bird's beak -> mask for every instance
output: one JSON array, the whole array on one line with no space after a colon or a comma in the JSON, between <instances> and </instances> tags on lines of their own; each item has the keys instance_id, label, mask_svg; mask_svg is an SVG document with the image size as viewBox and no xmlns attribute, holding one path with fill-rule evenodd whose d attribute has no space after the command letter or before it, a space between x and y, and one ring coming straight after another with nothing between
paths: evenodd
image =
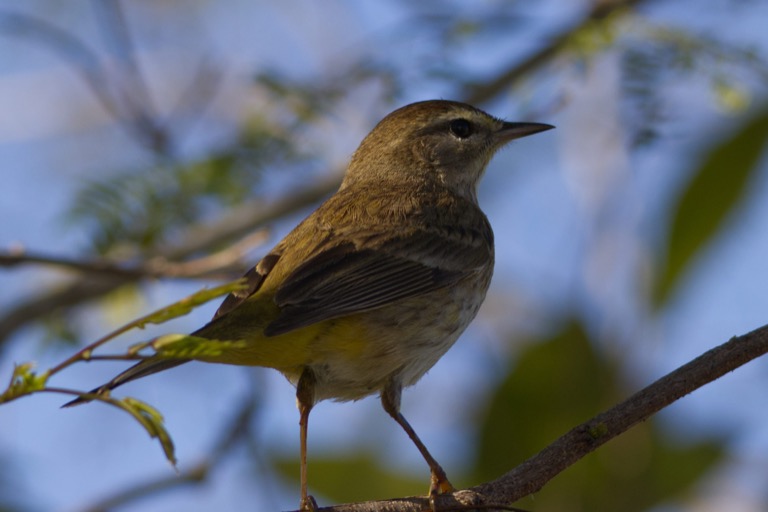
<instances>
[{"instance_id":1,"label":"bird's beak","mask_svg":"<svg viewBox=\"0 0 768 512\"><path fill-rule=\"evenodd\" d=\"M499 143L504 143L515 139L524 137L555 128L553 125L541 123L517 122L504 122L501 128L496 133L496 137Z\"/></svg>"}]
</instances>

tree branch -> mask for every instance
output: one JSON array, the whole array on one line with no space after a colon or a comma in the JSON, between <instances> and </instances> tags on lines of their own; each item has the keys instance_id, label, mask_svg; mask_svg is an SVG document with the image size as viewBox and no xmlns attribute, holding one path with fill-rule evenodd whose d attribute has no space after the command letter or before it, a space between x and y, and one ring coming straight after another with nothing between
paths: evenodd
<instances>
[{"instance_id":1,"label":"tree branch","mask_svg":"<svg viewBox=\"0 0 768 512\"><path fill-rule=\"evenodd\" d=\"M480 104L491 100L506 90L516 81L552 59L568 45L575 34L585 29L591 24L604 19L622 9L634 8L648 0L595 0L592 8L586 13L582 19L553 38L548 45L543 46L520 62L517 62L494 77L479 83L468 84L460 94L468 104Z\"/></svg>"},{"instance_id":2,"label":"tree branch","mask_svg":"<svg viewBox=\"0 0 768 512\"><path fill-rule=\"evenodd\" d=\"M245 203L207 226L192 226L178 244L157 249L148 259L159 258L168 261L180 261L192 255L204 252L247 234L278 218L310 206L332 193L338 186L341 180L341 172L334 172L326 178L299 192L270 203L257 200ZM123 285L139 281L140 277L135 275L83 275L57 289L44 291L25 300L19 299L16 306L8 310L0 319L0 346L17 330L28 324L63 308L68 309L99 297Z\"/></svg>"},{"instance_id":3,"label":"tree branch","mask_svg":"<svg viewBox=\"0 0 768 512\"><path fill-rule=\"evenodd\" d=\"M133 278L179 278L236 279L243 271L242 259L246 252L266 241L268 234L267 230L259 230L247 237L227 247L223 250L200 258L182 262L175 262L159 256L137 264L128 263L107 259L81 259L46 255L41 253L29 252L22 248L13 248L6 251L0 251L0 267L11 267L35 264L71 270L86 274Z\"/></svg>"},{"instance_id":4,"label":"tree branch","mask_svg":"<svg viewBox=\"0 0 768 512\"><path fill-rule=\"evenodd\" d=\"M467 510L467 506L487 507L496 504L509 504L538 491L554 477L602 445L686 395L768 352L768 324L751 332L737 337L707 352L656 381L619 404L571 430L538 453L496 480L478 485L469 489L442 496L437 500L439 511ZM421 512L430 507L427 497L409 497L388 500L346 504L321 508L321 512Z\"/></svg>"}]
</instances>

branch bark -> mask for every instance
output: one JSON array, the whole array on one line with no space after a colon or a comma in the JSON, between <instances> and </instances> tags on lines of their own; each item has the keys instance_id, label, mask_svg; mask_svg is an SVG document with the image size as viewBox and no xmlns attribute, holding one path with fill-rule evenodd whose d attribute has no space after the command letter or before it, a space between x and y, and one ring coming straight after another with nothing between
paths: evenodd
<instances>
[{"instance_id":1,"label":"branch bark","mask_svg":"<svg viewBox=\"0 0 768 512\"><path fill-rule=\"evenodd\" d=\"M237 279L242 274L243 266L242 259L246 252L263 243L268 237L267 230L258 230L251 235L227 247L223 250L199 258L181 262L171 261L165 258L157 257L138 263L127 263L122 261L107 259L82 259L48 255L41 253L29 252L22 248L15 248L5 251L0 251L0 267L13 267L25 265L39 265L79 272L83 274L131 278L186 278L193 279L200 278L230 280Z\"/></svg>"},{"instance_id":2,"label":"branch bark","mask_svg":"<svg viewBox=\"0 0 768 512\"><path fill-rule=\"evenodd\" d=\"M439 510L471 510L466 507L477 506L485 510L494 505L501 506L509 504L536 492L557 475L605 443L630 429L684 396L768 352L768 324L744 335L735 337L666 375L612 408L575 427L538 453L494 481L483 483L469 489L442 496L437 501ZM345 504L321 508L320 512L421 512L430 508L427 497L409 497L387 500Z\"/></svg>"},{"instance_id":3,"label":"branch bark","mask_svg":"<svg viewBox=\"0 0 768 512\"><path fill-rule=\"evenodd\" d=\"M341 172L335 172L328 177L297 193L270 203L254 200L235 209L215 222L205 226L192 226L178 244L158 249L149 259L157 258L169 261L179 261L248 234L268 223L314 204L333 192L338 186L341 180ZM63 308L68 309L99 297L121 286L138 281L142 276L122 274L100 275L84 274L59 288L38 293L25 300L21 299L0 318L0 346L14 333L24 326Z\"/></svg>"}]
</instances>

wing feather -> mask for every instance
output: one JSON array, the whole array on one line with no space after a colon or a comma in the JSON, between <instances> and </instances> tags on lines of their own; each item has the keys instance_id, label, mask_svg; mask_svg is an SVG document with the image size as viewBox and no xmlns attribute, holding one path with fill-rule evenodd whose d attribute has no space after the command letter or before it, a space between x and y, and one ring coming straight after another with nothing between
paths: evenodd
<instances>
[{"instance_id":1,"label":"wing feather","mask_svg":"<svg viewBox=\"0 0 768 512\"><path fill-rule=\"evenodd\" d=\"M273 336L322 321L377 308L390 303L441 289L493 264L493 234L486 218L475 204L448 194L439 195L432 206L402 199L416 193L411 190L376 190L372 196L377 200L366 203L351 201L343 188L296 228L248 274L249 289L226 298L213 320L229 313L258 292L270 272L278 273L279 284L272 299L280 310L279 316L266 326L264 334ZM337 213L342 207L347 210L342 223ZM429 218L430 222L415 222L419 218Z\"/></svg>"},{"instance_id":2,"label":"wing feather","mask_svg":"<svg viewBox=\"0 0 768 512\"><path fill-rule=\"evenodd\" d=\"M400 300L440 289L458 281L476 269L472 268L460 270L448 269L420 261L405 254L392 254L384 247L376 249L356 249L353 244L346 243L329 249L308 260L289 276L276 293L275 300L282 313L265 330L266 335L277 335L324 320L373 309Z\"/></svg>"}]
</instances>

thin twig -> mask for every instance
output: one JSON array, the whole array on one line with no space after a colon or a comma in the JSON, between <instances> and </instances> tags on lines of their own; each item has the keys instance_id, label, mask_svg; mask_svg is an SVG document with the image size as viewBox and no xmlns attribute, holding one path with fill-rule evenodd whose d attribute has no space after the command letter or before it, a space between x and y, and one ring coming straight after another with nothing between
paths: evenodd
<instances>
[{"instance_id":1,"label":"thin twig","mask_svg":"<svg viewBox=\"0 0 768 512\"><path fill-rule=\"evenodd\" d=\"M9 11L0 11L0 30L14 35L26 37L43 44L46 48L62 57L83 79L107 113L115 119L120 127L124 129L143 146L148 147L156 154L166 158L170 156L170 137L167 131L145 106L133 99L132 93L127 91L120 77L114 79L108 72L98 54L80 38L42 19L22 13Z\"/></svg>"},{"instance_id":2,"label":"thin twig","mask_svg":"<svg viewBox=\"0 0 768 512\"><path fill-rule=\"evenodd\" d=\"M178 244L158 249L152 257L163 258L170 261L182 260L190 255L206 252L211 248L223 245L235 238L241 237L275 220L316 203L334 191L341 181L341 173L337 171L324 180L315 183L307 188L273 202L254 200L234 209L215 222L204 226L197 225L190 228ZM59 288L36 294L27 299L18 299L16 306L9 309L0 319L0 345L18 329L64 308L68 309L99 297L123 285L136 282L139 277L123 275L104 275L96 276L84 275Z\"/></svg>"},{"instance_id":3,"label":"thin twig","mask_svg":"<svg viewBox=\"0 0 768 512\"><path fill-rule=\"evenodd\" d=\"M84 360L85 362L98 361L138 361L147 359L148 357L137 354L105 354L103 355L90 355Z\"/></svg>"},{"instance_id":4,"label":"thin twig","mask_svg":"<svg viewBox=\"0 0 768 512\"><path fill-rule=\"evenodd\" d=\"M102 64L98 54L89 47L83 40L68 32L42 19L22 13L9 11L0 11L0 30L10 34L25 37L39 42L52 51L59 54L63 59L71 64L73 69L78 72L105 110L116 119L122 119L122 114L116 103L107 73Z\"/></svg>"},{"instance_id":5,"label":"thin twig","mask_svg":"<svg viewBox=\"0 0 768 512\"><path fill-rule=\"evenodd\" d=\"M194 308L211 300L244 288L243 279L230 283L196 292L170 305L162 307L150 313L129 322L96 340L46 372L49 377L78 361L87 361L92 357L93 351L115 338L130 330L144 327L148 324L159 324L186 314ZM148 346L154 346L152 341L132 346L126 354L133 356Z\"/></svg>"},{"instance_id":6,"label":"thin twig","mask_svg":"<svg viewBox=\"0 0 768 512\"><path fill-rule=\"evenodd\" d=\"M268 237L268 230L259 230L221 251L193 260L182 262L174 262L158 256L138 265L105 259L87 260L57 256L51 256L27 251L22 248L16 247L4 252L0 251L0 267L9 267L36 264L62 268L90 274L135 278L234 279L243 272L244 267L243 258L246 253L263 243Z\"/></svg>"},{"instance_id":7,"label":"thin twig","mask_svg":"<svg viewBox=\"0 0 768 512\"><path fill-rule=\"evenodd\" d=\"M134 135L156 154L169 159L172 155L172 141L169 133L158 115L142 70L137 61L135 48L120 0L93 0L92 5L101 22L99 25L119 64L115 88L124 112L121 121L129 126Z\"/></svg>"},{"instance_id":8,"label":"thin twig","mask_svg":"<svg viewBox=\"0 0 768 512\"><path fill-rule=\"evenodd\" d=\"M92 0L92 6L100 21L99 26L106 42L111 48L121 67L121 81L129 85L120 89L126 101L128 101L133 111L141 112L143 116L152 119L157 117L155 108L142 70L137 61L135 48L120 0Z\"/></svg>"},{"instance_id":9,"label":"thin twig","mask_svg":"<svg viewBox=\"0 0 768 512\"><path fill-rule=\"evenodd\" d=\"M185 89L180 94L170 111L169 119L173 119L175 124L179 126L177 130L178 138L182 139L185 133L189 132L198 120L202 118L204 112L210 105L224 77L224 73L215 63L214 59L202 58L196 68L192 78Z\"/></svg>"}]
</instances>

